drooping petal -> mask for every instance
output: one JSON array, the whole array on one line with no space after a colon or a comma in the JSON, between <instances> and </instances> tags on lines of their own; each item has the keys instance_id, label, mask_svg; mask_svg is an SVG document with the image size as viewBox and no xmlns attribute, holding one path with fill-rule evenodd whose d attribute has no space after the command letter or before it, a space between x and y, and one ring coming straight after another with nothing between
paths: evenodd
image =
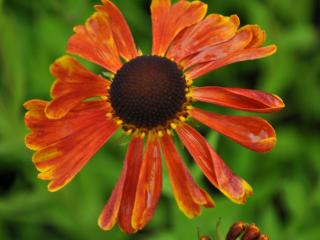
<instances>
[{"instance_id":1,"label":"drooping petal","mask_svg":"<svg viewBox=\"0 0 320 240\"><path fill-rule=\"evenodd\" d=\"M253 60L270 56L275 53L277 49L276 45L271 45L261 48L255 48L245 49L238 51L232 53L226 57L218 60L206 63L199 64L187 71L186 76L189 79L194 79L199 77L209 72L224 66L237 62L245 61L249 60Z\"/></svg>"},{"instance_id":2,"label":"drooping petal","mask_svg":"<svg viewBox=\"0 0 320 240\"><path fill-rule=\"evenodd\" d=\"M197 186L189 172L178 153L176 149L173 141L171 137L166 135L161 138L161 145L162 151L164 155L175 198L180 209L187 217L191 218L196 216L200 214L201 210L201 206L210 208L214 207L214 203L208 194L202 189Z\"/></svg>"},{"instance_id":3,"label":"drooping petal","mask_svg":"<svg viewBox=\"0 0 320 240\"><path fill-rule=\"evenodd\" d=\"M188 150L193 157L195 161L201 169L210 182L224 194L229 198L236 203L241 204L245 203L248 196L252 196L252 189L246 181L235 175L218 155L211 147L207 142L196 130L185 124L177 128L177 132L181 140Z\"/></svg>"},{"instance_id":4,"label":"drooping petal","mask_svg":"<svg viewBox=\"0 0 320 240\"><path fill-rule=\"evenodd\" d=\"M187 28L176 37L172 43L170 47L167 55L170 59L174 59L176 62L180 62L184 58L191 55L199 52L209 47L226 41L232 38L236 33L239 26L240 22L238 17L234 15L230 17L226 17L221 15L215 14L210 15L204 20L194 25Z\"/></svg>"},{"instance_id":5,"label":"drooping petal","mask_svg":"<svg viewBox=\"0 0 320 240\"><path fill-rule=\"evenodd\" d=\"M95 12L87 21L84 25L79 25L74 28L75 33L70 39L68 44L67 49L69 53L76 54L90 61L99 65L113 73L116 73L118 69L122 66L118 49L113 35L112 28L110 24L109 17L106 13L102 12Z\"/></svg>"},{"instance_id":6,"label":"drooping petal","mask_svg":"<svg viewBox=\"0 0 320 240\"><path fill-rule=\"evenodd\" d=\"M139 174L141 167L142 162L143 146L143 139L138 137L134 137L129 144L122 172L117 184L108 202L105 206L99 218L99 226L104 230L110 230L115 224L118 221L121 228L124 232L129 233L135 233L138 229L134 228L131 223L133 210L138 182Z\"/></svg>"},{"instance_id":7,"label":"drooping petal","mask_svg":"<svg viewBox=\"0 0 320 240\"><path fill-rule=\"evenodd\" d=\"M153 39L153 43L152 54L155 55L164 56L169 46L175 37L184 29L202 20L206 13L207 9L207 5L199 1L187 2L189 1L181 1L171 6L171 0L153 0L151 6L152 19Z\"/></svg>"},{"instance_id":8,"label":"drooping petal","mask_svg":"<svg viewBox=\"0 0 320 240\"><path fill-rule=\"evenodd\" d=\"M129 164L125 163L123 169L116 185L107 203L104 207L99 217L98 222L99 227L104 230L108 231L112 229L117 222L118 220L118 215L121 203L122 196L127 173L128 171L128 165Z\"/></svg>"},{"instance_id":9,"label":"drooping petal","mask_svg":"<svg viewBox=\"0 0 320 240\"><path fill-rule=\"evenodd\" d=\"M103 4L103 6L100 5L95 7L98 11L106 13L109 17L109 23L110 23L114 39L115 42L118 48L120 56L124 58L127 62L128 61L136 57L137 57L138 53L135 44L131 31L124 17L120 11L111 1L107 0L102 0Z\"/></svg>"},{"instance_id":10,"label":"drooping petal","mask_svg":"<svg viewBox=\"0 0 320 240\"><path fill-rule=\"evenodd\" d=\"M135 203L133 211L132 226L136 229L142 229L148 222L152 217L154 213L161 193L162 183L162 172L160 148L158 140L150 135L147 142L146 151L144 155L143 163L141 169L136 195Z\"/></svg>"},{"instance_id":11,"label":"drooping petal","mask_svg":"<svg viewBox=\"0 0 320 240\"><path fill-rule=\"evenodd\" d=\"M258 152L267 152L271 150L274 146L276 142L276 134L272 126L268 122L261 118L257 117L235 116L228 116L219 114L211 113L195 108L191 110L191 116L200 122L204 124L218 132L228 137L239 144L251 150Z\"/></svg>"},{"instance_id":12,"label":"drooping petal","mask_svg":"<svg viewBox=\"0 0 320 240\"><path fill-rule=\"evenodd\" d=\"M140 170L142 165L143 155L143 139L139 137L134 137L131 141L130 146L128 149L126 162L128 170L123 190L123 194L120 207L119 214L119 225L122 230L128 233L132 233L138 231L132 225L133 210L135 201L137 188L139 177Z\"/></svg>"},{"instance_id":13,"label":"drooping petal","mask_svg":"<svg viewBox=\"0 0 320 240\"><path fill-rule=\"evenodd\" d=\"M196 100L200 101L214 104L235 109L249 112L253 112L268 113L280 111L285 106L282 100L278 96L266 93L261 91L255 90L244 89L234 88L227 88L212 86L214 87L201 87L192 89L192 97Z\"/></svg>"},{"instance_id":14,"label":"drooping petal","mask_svg":"<svg viewBox=\"0 0 320 240\"><path fill-rule=\"evenodd\" d=\"M118 127L113 120L108 120L105 115L110 110L104 101L95 101L83 103L78 106L70 112L65 118L57 120L48 119L44 112L48 102L37 100L31 100L24 105L29 110L26 114L25 119L26 126L31 129L32 133L27 136L25 140L27 147L36 151L33 157L34 164L41 173L38 175L40 179L51 181L48 186L49 191L57 191L71 181L74 177L110 137L111 137Z\"/></svg>"},{"instance_id":15,"label":"drooping petal","mask_svg":"<svg viewBox=\"0 0 320 240\"><path fill-rule=\"evenodd\" d=\"M48 118L55 119L59 119L63 117L73 108L81 102L81 101L91 97L106 96L107 94L107 89L110 84L109 80L106 80L99 76L92 73L83 66L75 59L69 56L63 56L50 66L50 70L53 76L57 78L51 90L51 95L53 99L50 103L45 110Z\"/></svg>"}]
</instances>

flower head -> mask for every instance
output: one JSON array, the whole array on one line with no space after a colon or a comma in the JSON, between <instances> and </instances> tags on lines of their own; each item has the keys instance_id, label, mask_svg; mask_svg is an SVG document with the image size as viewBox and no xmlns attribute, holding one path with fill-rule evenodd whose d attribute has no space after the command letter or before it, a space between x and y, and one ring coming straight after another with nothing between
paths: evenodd
<instances>
[{"instance_id":1,"label":"flower head","mask_svg":"<svg viewBox=\"0 0 320 240\"><path fill-rule=\"evenodd\" d=\"M276 45L261 47L265 41L265 32L255 25L249 25L239 28L240 22L237 16L226 17L218 14L206 15L207 5L200 1L189 2L181 0L174 4L169 0L153 0L151 4L153 44L151 55L143 55L136 47L130 30L123 16L117 7L110 0L102 0L102 5L96 6L96 11L84 25L74 27L75 34L71 37L67 48L69 53L77 55L99 65L111 73L112 77L108 79L89 71L71 56L64 56L56 61L50 68L51 72L56 79L51 90L52 101L32 100L24 104L27 111L25 118L26 125L33 131L26 138L26 146L34 151L33 161L40 172L38 178L50 181L48 187L49 191L57 191L69 183L84 166L118 129L131 136L121 174L111 195L99 218L99 224L102 229L109 230L117 223L124 232L133 233L143 228L153 216L160 195L162 184L162 176L161 151L165 160L175 198L180 209L190 218L199 215L202 207L212 208L215 204L206 191L196 184L175 147L172 135L177 134L204 174L213 185L234 202L241 204L252 194L252 189L247 182L233 173L206 140L186 122L191 118L195 119L245 147L258 152L266 152L272 149L276 140L275 132L269 123L259 117L227 116L209 112L193 107L193 102L199 101L250 112L269 113L278 111L285 106L279 97L256 90L216 87L195 87L193 83L196 78L223 66L237 62L265 57L276 52Z\"/></svg>"}]
</instances>

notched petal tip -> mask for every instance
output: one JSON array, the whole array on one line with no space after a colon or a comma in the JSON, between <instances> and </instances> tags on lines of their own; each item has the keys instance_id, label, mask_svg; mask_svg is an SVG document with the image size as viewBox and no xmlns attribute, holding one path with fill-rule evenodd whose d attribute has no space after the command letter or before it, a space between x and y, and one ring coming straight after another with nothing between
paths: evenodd
<instances>
[{"instance_id":1,"label":"notched petal tip","mask_svg":"<svg viewBox=\"0 0 320 240\"><path fill-rule=\"evenodd\" d=\"M243 179L241 179L241 183L244 189L244 193L243 197L239 199L237 203L240 204L245 204L247 201L248 197L251 197L253 194L253 189L249 183Z\"/></svg>"},{"instance_id":2,"label":"notched petal tip","mask_svg":"<svg viewBox=\"0 0 320 240\"><path fill-rule=\"evenodd\" d=\"M239 189L242 189L242 195L239 195L235 196L229 193L223 189L220 189L220 191L234 203L236 204L243 205L247 203L248 198L252 196L253 194L253 190L251 186L243 179L239 179L241 187L240 185ZM228 187L232 188L232 182L229 182L230 186ZM227 187L226 185L225 187Z\"/></svg>"}]
</instances>

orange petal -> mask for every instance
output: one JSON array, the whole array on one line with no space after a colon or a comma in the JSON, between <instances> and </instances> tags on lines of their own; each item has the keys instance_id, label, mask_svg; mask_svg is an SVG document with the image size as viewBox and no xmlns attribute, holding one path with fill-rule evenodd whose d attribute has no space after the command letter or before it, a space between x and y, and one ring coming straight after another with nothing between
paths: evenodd
<instances>
[{"instance_id":1,"label":"orange petal","mask_svg":"<svg viewBox=\"0 0 320 240\"><path fill-rule=\"evenodd\" d=\"M153 39L153 45L152 54L155 55L164 56L169 46L175 37L184 29L202 20L206 13L207 9L207 5L199 1L190 2L186 1L181 1L171 6L171 1L167 0L153 0L151 6L152 19Z\"/></svg>"},{"instance_id":2,"label":"orange petal","mask_svg":"<svg viewBox=\"0 0 320 240\"><path fill-rule=\"evenodd\" d=\"M100 148L113 134L118 127L113 121L107 119L105 116L109 109L104 101L94 101L81 104L69 113L65 118L57 120L48 119L44 113L47 102L38 100L33 100L26 103L25 106L29 111L26 115L25 120L26 124L33 132L26 137L26 146L36 151L33 157L33 161L40 172L39 178L45 180L51 180L48 187L50 191L56 191L60 189L70 181Z\"/></svg>"},{"instance_id":3,"label":"orange petal","mask_svg":"<svg viewBox=\"0 0 320 240\"><path fill-rule=\"evenodd\" d=\"M137 189L132 221L133 228L138 229L142 229L148 222L152 217L154 213L161 193L162 183L162 171L161 160L160 147L158 141L151 136L149 136L144 157L143 163L142 165Z\"/></svg>"},{"instance_id":4,"label":"orange petal","mask_svg":"<svg viewBox=\"0 0 320 240\"><path fill-rule=\"evenodd\" d=\"M166 134L161 140L161 144L162 150L164 155L174 194L179 208L187 217L191 218L196 216L200 214L201 210L200 206L211 208L215 206L212 200L205 190L202 189L197 186L189 172L178 153L176 149L173 141L171 137Z\"/></svg>"},{"instance_id":5,"label":"orange petal","mask_svg":"<svg viewBox=\"0 0 320 240\"><path fill-rule=\"evenodd\" d=\"M96 6L96 9L101 12L103 12L107 14L109 18L109 23L110 23L114 39L115 42L118 48L120 56L124 58L127 62L128 61L136 57L137 57L138 54L132 34L128 25L124 17L120 11L111 1L107 0L102 0L102 1L104 5L102 6Z\"/></svg>"},{"instance_id":6,"label":"orange petal","mask_svg":"<svg viewBox=\"0 0 320 240\"><path fill-rule=\"evenodd\" d=\"M121 203L122 195L128 168L127 164L125 162L123 169L116 185L107 203L103 209L99 217L98 222L99 227L104 230L108 231L112 229L117 222L118 220L118 215Z\"/></svg>"},{"instance_id":7,"label":"orange petal","mask_svg":"<svg viewBox=\"0 0 320 240\"><path fill-rule=\"evenodd\" d=\"M198 88L192 88L192 97L196 100L204 102L211 103L222 106L229 107L234 109L252 112L268 113L280 111L285 106L282 100L277 96L260 91L256 90L243 89L235 88L211 87L202 87Z\"/></svg>"},{"instance_id":8,"label":"orange petal","mask_svg":"<svg viewBox=\"0 0 320 240\"><path fill-rule=\"evenodd\" d=\"M204 63L212 61L216 61L227 57L234 52L239 51L244 49L252 42L254 34L254 30L257 26L247 26L238 30L238 31L234 37L228 41L216 45L210 46L204 49L200 52L184 59L182 64L185 68L189 68L195 64Z\"/></svg>"},{"instance_id":9,"label":"orange petal","mask_svg":"<svg viewBox=\"0 0 320 240\"><path fill-rule=\"evenodd\" d=\"M53 99L50 103L45 110L48 118L54 119L58 119L63 117L73 108L77 105L83 100L92 97L103 96L107 96L107 89L110 84L110 82L106 80L99 76L92 73L85 68L75 59L69 56L63 56L50 66L50 71L57 79L53 85L51 91L51 95Z\"/></svg>"},{"instance_id":10,"label":"orange petal","mask_svg":"<svg viewBox=\"0 0 320 240\"><path fill-rule=\"evenodd\" d=\"M120 58L118 49L113 36L112 28L110 24L109 17L106 13L102 12L95 12L87 21L85 25L78 26L74 28L75 33L70 39L67 48L69 53L76 54L103 67L113 73L116 73L117 71L122 65Z\"/></svg>"},{"instance_id":11,"label":"orange petal","mask_svg":"<svg viewBox=\"0 0 320 240\"><path fill-rule=\"evenodd\" d=\"M248 48L256 48L260 47L265 43L266 39L266 32L259 27L260 26L254 25L248 25L243 27L245 29L250 29L253 35L251 42L245 47Z\"/></svg>"},{"instance_id":12,"label":"orange petal","mask_svg":"<svg viewBox=\"0 0 320 240\"><path fill-rule=\"evenodd\" d=\"M196 162L210 182L229 198L236 203L241 204L245 203L248 196L252 195L252 189L248 183L234 174L217 154L211 147L207 142L196 130L185 124L181 126L176 130L181 140L188 150L193 157Z\"/></svg>"},{"instance_id":13,"label":"orange petal","mask_svg":"<svg viewBox=\"0 0 320 240\"><path fill-rule=\"evenodd\" d=\"M266 152L271 150L274 146L276 142L276 134L274 130L270 124L262 118L256 117L234 116L229 116L218 114L211 113L195 108L191 110L191 116L200 122L204 124L218 132L228 137L239 144L247 148L257 152Z\"/></svg>"},{"instance_id":14,"label":"orange petal","mask_svg":"<svg viewBox=\"0 0 320 240\"><path fill-rule=\"evenodd\" d=\"M142 165L143 155L143 139L139 137L136 137L132 139L127 151L126 162L128 171L126 177L125 183L123 189L123 194L120 207L119 214L119 225L122 230L127 233L134 233L139 229L134 228L132 224L133 212L135 201L140 170Z\"/></svg>"},{"instance_id":15,"label":"orange petal","mask_svg":"<svg viewBox=\"0 0 320 240\"><path fill-rule=\"evenodd\" d=\"M32 130L32 133L26 136L25 143L28 148L36 151L46 147L59 141L68 136L80 131L85 127L89 126L95 123L96 119L104 121L106 113L110 110L104 101L93 101L81 104L74 109L63 119L57 120L48 119L44 112L48 102L40 100L31 100L24 104L25 107L28 111L25 116L25 122L27 127Z\"/></svg>"},{"instance_id":16,"label":"orange petal","mask_svg":"<svg viewBox=\"0 0 320 240\"><path fill-rule=\"evenodd\" d=\"M217 60L199 64L192 68L186 72L186 77L189 79L194 79L199 77L209 72L219 68L233 63L238 62L257 59L266 57L271 55L275 53L277 49L276 45L269 45L269 46L261 48L253 48L245 49L237 51L231 53L225 57Z\"/></svg>"},{"instance_id":17,"label":"orange petal","mask_svg":"<svg viewBox=\"0 0 320 240\"><path fill-rule=\"evenodd\" d=\"M46 106L48 103L48 102L43 100L37 99L34 99L30 100L24 103L23 105L25 109L31 112L32 111L37 111L41 110L43 113L43 110Z\"/></svg>"},{"instance_id":18,"label":"orange petal","mask_svg":"<svg viewBox=\"0 0 320 240\"><path fill-rule=\"evenodd\" d=\"M176 37L172 43L169 49L167 56L179 62L184 58L188 56L199 52L209 47L226 41L232 38L236 33L239 26L240 22L238 17L234 15L230 17L226 17L221 15L215 14L210 15L204 20L199 23L187 28Z\"/></svg>"},{"instance_id":19,"label":"orange petal","mask_svg":"<svg viewBox=\"0 0 320 240\"><path fill-rule=\"evenodd\" d=\"M140 169L141 168L143 148L143 139L135 137L131 141L128 147L123 169L121 175L115 188L108 202L104 208L99 218L99 226L104 230L110 230L115 224L118 220L121 228L124 232L128 233L132 233L138 231L131 224L133 208L134 204Z\"/></svg>"},{"instance_id":20,"label":"orange petal","mask_svg":"<svg viewBox=\"0 0 320 240\"><path fill-rule=\"evenodd\" d=\"M162 37L163 26L166 19L169 13L171 5L171 0L152 0L151 6L152 20L152 25L153 45L153 52L159 51L155 49L159 48Z\"/></svg>"}]
</instances>

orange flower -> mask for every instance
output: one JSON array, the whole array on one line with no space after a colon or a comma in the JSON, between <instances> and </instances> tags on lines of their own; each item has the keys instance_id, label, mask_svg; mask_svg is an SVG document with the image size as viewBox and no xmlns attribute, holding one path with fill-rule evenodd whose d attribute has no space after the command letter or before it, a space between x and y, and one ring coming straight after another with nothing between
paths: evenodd
<instances>
[{"instance_id":1,"label":"orange flower","mask_svg":"<svg viewBox=\"0 0 320 240\"><path fill-rule=\"evenodd\" d=\"M202 207L214 208L214 203L206 191L196 184L176 149L172 136L176 133L210 182L235 203L243 204L252 193L252 189L247 182L234 174L201 135L186 123L189 118L193 118L249 149L259 152L266 152L272 149L276 141L275 131L268 122L258 117L228 116L207 112L191 106L194 101L200 101L249 112L269 113L278 111L285 106L279 97L259 91L233 88L213 87L193 87L193 81L198 77L223 66L236 62L261 58L272 54L277 50L275 45L261 47L265 41L265 32L255 25L249 25L239 28L240 23L237 16L226 17L218 14L211 14L206 17L207 5L200 1L179 1L173 5L169 0L153 0L151 5L153 42L152 55L143 55L136 47L130 30L122 14L114 4L107 0L102 0L102 5L96 6L96 11L85 24L74 28L75 34L71 37L67 48L69 53L77 55L101 66L111 73L113 77L108 79L90 72L75 59L69 56L64 56L56 61L51 67L51 73L57 78L51 90L52 101L32 100L25 103L26 113L25 120L27 127L33 131L25 139L27 147L35 151L33 161L40 172L38 178L50 181L48 187L49 191L57 191L69 183L82 168L115 132L119 129L132 136L127 152L122 172L108 202L100 215L99 224L102 229L109 230L117 223L124 232L133 233L143 228L154 214L162 186L161 151L164 157L168 170L174 195L180 209L190 218L199 215Z\"/></svg>"}]
</instances>

